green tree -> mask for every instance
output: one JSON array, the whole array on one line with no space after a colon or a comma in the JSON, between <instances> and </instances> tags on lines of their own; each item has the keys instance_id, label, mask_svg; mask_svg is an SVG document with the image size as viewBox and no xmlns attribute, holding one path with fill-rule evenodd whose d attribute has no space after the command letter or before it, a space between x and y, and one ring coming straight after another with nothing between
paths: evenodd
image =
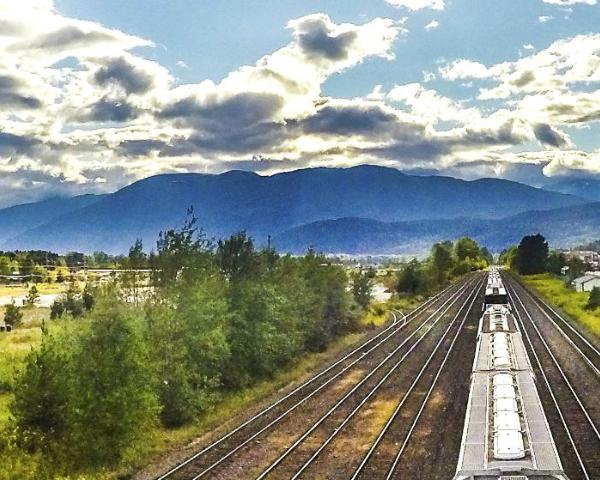
<instances>
[{"instance_id":1,"label":"green tree","mask_svg":"<svg viewBox=\"0 0 600 480\"><path fill-rule=\"evenodd\" d=\"M431 254L432 268L434 280L438 285L444 285L448 280L450 270L454 267L454 261L452 249L452 244L449 242L443 242L441 243L437 243L433 245Z\"/></svg>"},{"instance_id":2,"label":"green tree","mask_svg":"<svg viewBox=\"0 0 600 480\"><path fill-rule=\"evenodd\" d=\"M549 249L548 244L545 239L541 234L523 237L519 245L516 260L519 273L526 275L539 273L543 273L546 269L548 261L548 255Z\"/></svg>"},{"instance_id":3,"label":"green tree","mask_svg":"<svg viewBox=\"0 0 600 480\"><path fill-rule=\"evenodd\" d=\"M245 278L248 278L254 274L258 273L259 260L255 250L252 238L250 238L244 230L226 240L218 242L216 252L216 260L217 264L221 270L231 281L235 282Z\"/></svg>"},{"instance_id":4,"label":"green tree","mask_svg":"<svg viewBox=\"0 0 600 480\"><path fill-rule=\"evenodd\" d=\"M561 270L567 263L565 256L562 252L554 250L550 252L548 257L547 268L548 271L556 275L561 275Z\"/></svg>"},{"instance_id":5,"label":"green tree","mask_svg":"<svg viewBox=\"0 0 600 480\"><path fill-rule=\"evenodd\" d=\"M64 347L64 342L48 333L47 329L43 324L42 329L42 341L40 347L31 351L25 361L24 369L17 377L14 384L13 392L14 396L10 406L11 413L15 420L19 443L30 451L40 451L45 454L56 453L59 444L63 440L67 430L68 395L69 389L69 369L68 354Z\"/></svg>"},{"instance_id":6,"label":"green tree","mask_svg":"<svg viewBox=\"0 0 600 480\"><path fill-rule=\"evenodd\" d=\"M600 307L600 288L598 287L593 287L593 288L590 293L586 308L590 310L594 310Z\"/></svg>"},{"instance_id":7,"label":"green tree","mask_svg":"<svg viewBox=\"0 0 600 480\"><path fill-rule=\"evenodd\" d=\"M2 275L7 276L12 274L12 263L9 257L5 256L0 256L0 275Z\"/></svg>"},{"instance_id":8,"label":"green tree","mask_svg":"<svg viewBox=\"0 0 600 480\"><path fill-rule=\"evenodd\" d=\"M152 385L149 353L143 338L141 321L112 295L100 304L94 311L88 329L78 337L71 364L76 366L76 373L71 388L71 396L69 400L69 429L70 445L68 453L70 460L75 467L110 465L118 462L126 448L139 438L154 417L157 405Z\"/></svg>"},{"instance_id":9,"label":"green tree","mask_svg":"<svg viewBox=\"0 0 600 480\"><path fill-rule=\"evenodd\" d=\"M364 309L368 308L371 301L371 293L373 285L374 272L371 269L366 271L357 271L352 273L352 291L355 301Z\"/></svg>"},{"instance_id":10,"label":"green tree","mask_svg":"<svg viewBox=\"0 0 600 480\"><path fill-rule=\"evenodd\" d=\"M13 298L12 302L5 307L4 319L4 323L14 328L18 326L22 323L23 315L22 308L18 307Z\"/></svg>"},{"instance_id":11,"label":"green tree","mask_svg":"<svg viewBox=\"0 0 600 480\"><path fill-rule=\"evenodd\" d=\"M481 257L481 253L479 245L472 239L468 237L462 237L456 241L454 248L456 256L459 260L464 260L468 258L472 260L476 260Z\"/></svg>"},{"instance_id":12,"label":"green tree","mask_svg":"<svg viewBox=\"0 0 600 480\"><path fill-rule=\"evenodd\" d=\"M25 304L28 306L33 307L39 299L40 297L38 290L35 284L33 285L32 285L25 300Z\"/></svg>"},{"instance_id":13,"label":"green tree","mask_svg":"<svg viewBox=\"0 0 600 480\"><path fill-rule=\"evenodd\" d=\"M427 287L427 280L421 266L418 261L418 260L414 259L410 262L399 271L396 286L398 293L405 294L423 293Z\"/></svg>"}]
</instances>

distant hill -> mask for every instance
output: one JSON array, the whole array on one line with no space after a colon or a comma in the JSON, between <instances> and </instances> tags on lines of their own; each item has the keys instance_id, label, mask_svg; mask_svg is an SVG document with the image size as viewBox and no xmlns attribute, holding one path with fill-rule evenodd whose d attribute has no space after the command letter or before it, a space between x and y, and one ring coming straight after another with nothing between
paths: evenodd
<instances>
[{"instance_id":1,"label":"distant hill","mask_svg":"<svg viewBox=\"0 0 600 480\"><path fill-rule=\"evenodd\" d=\"M137 237L142 238L147 248L154 247L158 231L183 224L186 208L193 206L199 222L210 237L222 237L245 228L260 242L264 242L268 234L275 235L312 222L350 217L365 218L381 222L444 220L465 217L476 219L494 219L534 209L542 210L581 204L586 201L575 196L552 192L505 180L487 179L464 181L448 177L407 175L395 169L372 166L360 166L346 169L326 168L305 169L264 177L253 173L233 171L218 175L188 174L170 174L151 177L135 183L88 205L52 219L45 223L20 232L4 242L3 248L47 248L57 251L75 250L86 251L102 250L113 253L124 253ZM419 232L418 222L410 227Z\"/></svg>"},{"instance_id":2,"label":"distant hill","mask_svg":"<svg viewBox=\"0 0 600 480\"><path fill-rule=\"evenodd\" d=\"M418 254L431 246L434 242L449 239L453 240L462 236L471 236L489 248L498 251L511 244L516 244L524 235L539 232L543 234L553 246L572 246L598 238L600 231L600 202L546 211L530 211L500 219L487 220L462 218L449 220L431 220L416 222L396 222L390 223L358 218L347 218L315 222L285 231L274 238L275 244L280 249L299 253L310 247L323 251L333 253L365 254L369 253L408 254Z\"/></svg>"},{"instance_id":3,"label":"distant hill","mask_svg":"<svg viewBox=\"0 0 600 480\"><path fill-rule=\"evenodd\" d=\"M543 188L546 190L575 195L593 201L600 201L600 179L588 178L567 178L550 183Z\"/></svg>"},{"instance_id":4,"label":"distant hill","mask_svg":"<svg viewBox=\"0 0 600 480\"><path fill-rule=\"evenodd\" d=\"M11 238L34 228L52 221L56 217L78 210L94 203L104 197L103 195L82 195L70 198L65 198L55 197L42 201L14 206L0 210L0 245Z\"/></svg>"}]
</instances>

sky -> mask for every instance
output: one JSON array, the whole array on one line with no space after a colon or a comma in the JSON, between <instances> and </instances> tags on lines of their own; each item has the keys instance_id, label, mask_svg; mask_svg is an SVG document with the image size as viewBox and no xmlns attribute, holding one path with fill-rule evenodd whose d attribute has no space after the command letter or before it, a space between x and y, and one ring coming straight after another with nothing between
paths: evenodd
<instances>
[{"instance_id":1,"label":"sky","mask_svg":"<svg viewBox=\"0 0 600 480\"><path fill-rule=\"evenodd\" d=\"M218 173L236 168L265 174L316 166L341 167L372 163L397 168L408 173L449 175L466 179L498 177L540 186L564 177L600 177L600 3L596 0L301 0L127 0L0 0L0 207L61 195L110 192L150 175L172 172Z\"/></svg>"}]
</instances>

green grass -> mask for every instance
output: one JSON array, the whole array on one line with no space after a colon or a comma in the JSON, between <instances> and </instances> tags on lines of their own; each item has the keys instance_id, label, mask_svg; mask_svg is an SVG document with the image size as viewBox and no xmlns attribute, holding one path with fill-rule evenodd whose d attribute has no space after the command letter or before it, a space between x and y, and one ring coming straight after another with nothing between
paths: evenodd
<instances>
[{"instance_id":1,"label":"green grass","mask_svg":"<svg viewBox=\"0 0 600 480\"><path fill-rule=\"evenodd\" d=\"M64 292L68 288L68 284L66 283L42 283L36 284L39 294L55 294ZM0 296L15 296L26 295L29 291L30 286L26 285L0 285Z\"/></svg>"},{"instance_id":2,"label":"green grass","mask_svg":"<svg viewBox=\"0 0 600 480\"><path fill-rule=\"evenodd\" d=\"M547 301L551 304L559 308L572 319L583 327L588 332L600 338L600 308L593 311L585 309L589 296L589 292L576 292L565 285L564 280L551 274L538 274L540 275L521 276L522 280L536 291Z\"/></svg>"}]
</instances>

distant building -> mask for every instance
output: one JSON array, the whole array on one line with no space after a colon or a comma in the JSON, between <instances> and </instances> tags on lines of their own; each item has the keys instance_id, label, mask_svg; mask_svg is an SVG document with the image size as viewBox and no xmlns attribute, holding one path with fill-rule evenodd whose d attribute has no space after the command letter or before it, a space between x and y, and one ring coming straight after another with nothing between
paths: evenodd
<instances>
[{"instance_id":1,"label":"distant building","mask_svg":"<svg viewBox=\"0 0 600 480\"><path fill-rule=\"evenodd\" d=\"M565 256L569 261L573 258L577 258L586 264L591 266L596 271L600 266L600 253L593 251L576 250L573 250L565 252Z\"/></svg>"},{"instance_id":2,"label":"distant building","mask_svg":"<svg viewBox=\"0 0 600 480\"><path fill-rule=\"evenodd\" d=\"M588 274L577 278L572 281L572 285L577 292L587 292L591 291L595 287L600 288L600 275L592 275Z\"/></svg>"}]
</instances>

